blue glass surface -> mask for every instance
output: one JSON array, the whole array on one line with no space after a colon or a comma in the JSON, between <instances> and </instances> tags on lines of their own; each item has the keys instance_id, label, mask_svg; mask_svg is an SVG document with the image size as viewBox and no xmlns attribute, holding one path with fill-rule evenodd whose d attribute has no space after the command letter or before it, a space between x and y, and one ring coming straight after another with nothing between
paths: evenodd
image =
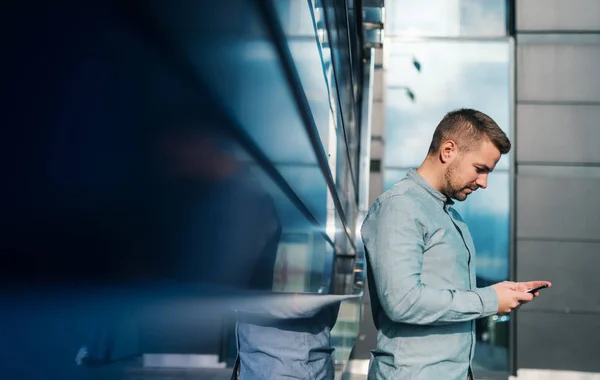
<instances>
[{"instance_id":1,"label":"blue glass surface","mask_svg":"<svg viewBox=\"0 0 600 380\"><path fill-rule=\"evenodd\" d=\"M286 34L287 41L318 129L323 147L329 158L330 166L347 223L353 227L356 205L355 195L356 191L353 180L357 174L352 175L352 170L356 170L357 146L356 135L349 124L345 130L342 125L342 114L347 121L346 112L354 113L354 106L351 102L348 110L340 110L338 101L338 80L343 84L349 81L347 66L334 72L331 63L331 47L325 26L325 15L322 8L315 8L312 2L289 1L274 2L281 22ZM323 191L321 195L325 198L326 190L321 187ZM286 176L289 180L294 181L293 176ZM311 185L304 184L301 188Z\"/></svg>"},{"instance_id":2,"label":"blue glass surface","mask_svg":"<svg viewBox=\"0 0 600 380\"><path fill-rule=\"evenodd\" d=\"M251 2L237 2L239 6L235 14L245 14L246 24L224 27L215 26L215 32L209 36L202 33L202 20L197 18L187 24L183 14L177 14L179 22L168 25L170 32L178 36L188 54L188 58L198 69L197 74L218 100L228 114L277 168L324 228L327 189L325 180L317 165L316 155L299 112L289 84L283 72L281 61L255 7ZM336 149L335 141L330 145L329 136L331 113L329 105L328 91L308 3L277 3L278 14L285 28L294 60L326 153L332 148ZM203 42L205 50L199 50L194 47ZM205 51L211 51L210 59L206 59ZM206 19L206 23L215 24L214 20ZM235 21L227 19L228 24ZM302 17L294 19L297 14Z\"/></svg>"},{"instance_id":3,"label":"blue glass surface","mask_svg":"<svg viewBox=\"0 0 600 380\"><path fill-rule=\"evenodd\" d=\"M330 88L327 79L328 64L323 58L321 42L317 33L317 24L314 16L315 10L310 2L304 1L282 0L273 2L286 36L289 47L302 83L303 88L309 102L319 133L323 147L328 155L331 145L329 140L330 128Z\"/></svg>"},{"instance_id":4,"label":"blue glass surface","mask_svg":"<svg viewBox=\"0 0 600 380\"><path fill-rule=\"evenodd\" d=\"M510 46L508 40L497 42L434 41L420 42L386 42L388 58L386 84L386 135L385 166L395 168L418 167L425 157L435 128L444 115L451 110L459 108L475 108L491 116L508 135L510 130L510 114L509 110L510 90ZM509 164L508 156L504 155L497 166L498 170L507 169ZM422 65L422 72L416 71L412 65L412 57L416 57ZM407 96L405 87L410 88L415 95L414 102Z\"/></svg>"},{"instance_id":5,"label":"blue glass surface","mask_svg":"<svg viewBox=\"0 0 600 380\"><path fill-rule=\"evenodd\" d=\"M443 36L447 37L464 36L501 36L506 35L507 5L507 0L422 0L418 1L404 0L392 0L385 3L386 14L385 31L386 35L423 36Z\"/></svg>"},{"instance_id":6,"label":"blue glass surface","mask_svg":"<svg viewBox=\"0 0 600 380\"><path fill-rule=\"evenodd\" d=\"M286 165L276 164L277 170L286 178L288 183L294 190L297 194L301 194L304 202L321 225L325 226L327 219L327 199L328 189L323 179L323 175L320 168L315 165L299 166L301 165Z\"/></svg>"},{"instance_id":7,"label":"blue glass surface","mask_svg":"<svg viewBox=\"0 0 600 380\"><path fill-rule=\"evenodd\" d=\"M15 22L15 51L8 88L20 88L23 104L10 110L9 119L20 128L10 128L4 142L7 157L27 157L9 164L9 186L4 189L6 227L0 240L9 260L3 263L2 281L14 282L15 296L5 292L1 300L4 319L12 328L9 341L18 343L3 351L2 375L16 379L54 375L58 378L86 378L118 373L146 352L200 353L235 358L230 305L214 306L236 294L257 291L328 293L333 287L336 252L352 256L354 252L337 213L331 211L330 194L283 71L258 2L235 0L223 2L166 2L151 0L133 3L112 2L91 7L60 3L36 14L24 5ZM330 107L330 92L323 66L331 77L330 53L321 60L310 19L306 18L312 2L290 1L290 16L283 24L289 34L297 21L297 36L288 40L325 152L341 157L331 166L348 216L357 202L348 178L350 168L346 143L337 144L345 132L336 124L340 111ZM318 221L312 224L283 190L289 185ZM283 175L283 180L264 171L273 168ZM85 361L99 371L77 366ZM352 279L352 268L340 276ZM351 343L340 343L348 354ZM87 359L79 354L89 348ZM334 228L327 234L328 221ZM44 111L32 112L32 105Z\"/></svg>"}]
</instances>

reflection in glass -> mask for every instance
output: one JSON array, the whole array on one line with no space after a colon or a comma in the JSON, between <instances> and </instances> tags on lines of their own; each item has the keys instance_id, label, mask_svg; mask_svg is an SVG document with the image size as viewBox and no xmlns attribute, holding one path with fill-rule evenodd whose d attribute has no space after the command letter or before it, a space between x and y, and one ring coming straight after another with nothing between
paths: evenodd
<instances>
[{"instance_id":1,"label":"reflection in glass","mask_svg":"<svg viewBox=\"0 0 600 380\"><path fill-rule=\"evenodd\" d=\"M285 32L289 48L293 58L318 129L322 144L327 154L332 153L328 150L336 145L330 145L329 137L330 131L329 119L330 107L330 88L327 79L327 72L329 67L323 56L322 47L317 34L317 25L313 17L315 10L310 2L301 2L289 0L282 0L273 2Z\"/></svg>"},{"instance_id":2,"label":"reflection in glass","mask_svg":"<svg viewBox=\"0 0 600 380\"><path fill-rule=\"evenodd\" d=\"M332 346L335 347L334 356L336 364L345 362L349 357L359 332L362 308L362 304L361 299L355 299L341 303L336 324L331 331L331 336Z\"/></svg>"},{"instance_id":3,"label":"reflection in glass","mask_svg":"<svg viewBox=\"0 0 600 380\"><path fill-rule=\"evenodd\" d=\"M324 226L327 220L327 197L328 189L324 180L321 170L317 165L283 164L276 165L277 169L286 178L288 183L302 198L307 207L309 208L319 223Z\"/></svg>"},{"instance_id":4,"label":"reflection in glass","mask_svg":"<svg viewBox=\"0 0 600 380\"><path fill-rule=\"evenodd\" d=\"M20 56L23 62L43 62L44 70L29 70L31 65L15 65L18 87L38 95L36 105L49 112L28 112L28 128L12 128L4 140L9 157L29 157L16 163L5 199L11 199L3 211L7 224L0 241L10 260L2 267L2 282L14 281L16 295L3 293L0 302L11 329L7 341L24 343L1 351L3 375L8 378L38 378L51 372L57 378L75 379L129 367L135 377L152 377L158 373L141 365L144 354L210 355L211 365L232 366L237 342L244 341L250 364L269 369L296 365L299 370L316 369L332 368L329 333L337 315L337 304L325 295L333 290L352 293L354 243L341 227L340 208L331 207L331 192L322 173L331 169L346 214L354 221L357 199L352 174L358 124L350 119L347 131L341 128L339 105L330 100L338 84L331 80L330 52L321 57L310 13L311 2L289 1L284 36L271 36L257 2L236 0L225 2L161 2L107 3L90 12L84 6L57 4L49 25L34 18L18 17L28 49ZM285 76L273 39L286 37L310 107L324 152L338 157L329 168L321 168ZM262 311L293 306L262 326L235 313L242 303L273 306ZM356 106L348 95L352 74L344 59L339 60L344 114L352 116ZM301 309L307 299L331 302L313 316ZM31 102L9 115L9 119L21 122ZM235 335L235 315L241 316L246 333ZM334 286L334 268L350 268L343 273L335 273L343 286ZM359 316L345 312L344 323L358 322ZM348 25L340 19L329 25L341 31ZM317 340L295 346L307 333ZM334 48L348 52L347 41L337 42ZM51 54L44 48L46 40L56 42ZM345 335L339 346L348 348L351 336ZM263 355L281 349L285 355ZM37 91L41 82L49 91ZM336 254L349 256L337 261Z\"/></svg>"},{"instance_id":5,"label":"reflection in glass","mask_svg":"<svg viewBox=\"0 0 600 380\"><path fill-rule=\"evenodd\" d=\"M278 248L277 259L275 265L273 287L273 291L288 293L305 292L318 293L327 292L331 278L331 264L333 257L333 249L321 234L304 230L284 230Z\"/></svg>"},{"instance_id":6,"label":"reflection in glass","mask_svg":"<svg viewBox=\"0 0 600 380\"><path fill-rule=\"evenodd\" d=\"M309 222L306 218L281 190L258 166L254 165L253 171L257 178L273 198L282 227L281 239L278 248L274 272L273 292L298 292L315 293L328 292L330 280L333 257L332 237L327 237L325 229ZM322 176L319 168L279 166L278 168L295 180L289 183L296 191L304 194L309 208L320 212L316 215L321 226L325 226L326 214L326 199L327 189L310 186L315 183L311 176Z\"/></svg>"},{"instance_id":7,"label":"reflection in glass","mask_svg":"<svg viewBox=\"0 0 600 380\"><path fill-rule=\"evenodd\" d=\"M425 157L435 128L444 115L450 110L460 108L475 108L491 116L508 135L510 127L509 101L510 97L510 47L508 41L493 42L439 41L415 42L399 42L387 41L386 46L389 61L386 80L386 137L385 166L396 168L418 167ZM412 63L412 56L417 56L426 69L420 73L414 70ZM406 97L403 90L395 89L407 85L416 95L415 103ZM497 166L497 170L508 168L509 161L508 156L503 156Z\"/></svg>"},{"instance_id":8,"label":"reflection in glass","mask_svg":"<svg viewBox=\"0 0 600 380\"><path fill-rule=\"evenodd\" d=\"M385 2L386 15L385 30L386 35L453 37L478 36L506 36L506 24L507 2L503 0L422 0L418 1L406 0L394 0Z\"/></svg>"}]
</instances>

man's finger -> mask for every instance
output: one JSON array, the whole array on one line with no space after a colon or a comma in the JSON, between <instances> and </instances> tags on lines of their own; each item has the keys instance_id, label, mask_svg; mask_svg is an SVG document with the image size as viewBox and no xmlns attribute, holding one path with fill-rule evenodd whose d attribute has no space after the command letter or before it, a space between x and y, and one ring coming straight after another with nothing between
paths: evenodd
<instances>
[{"instance_id":1,"label":"man's finger","mask_svg":"<svg viewBox=\"0 0 600 380\"><path fill-rule=\"evenodd\" d=\"M514 292L516 293L517 300L522 301L529 301L533 299L533 295L529 293L518 291Z\"/></svg>"},{"instance_id":2,"label":"man's finger","mask_svg":"<svg viewBox=\"0 0 600 380\"><path fill-rule=\"evenodd\" d=\"M530 281L525 283L526 285L530 289L542 286L547 284L549 288L550 286L551 288L551 283L548 281Z\"/></svg>"},{"instance_id":3,"label":"man's finger","mask_svg":"<svg viewBox=\"0 0 600 380\"><path fill-rule=\"evenodd\" d=\"M515 290L518 290L523 292L531 288L528 283L520 282L522 283L517 283L517 286Z\"/></svg>"},{"instance_id":4,"label":"man's finger","mask_svg":"<svg viewBox=\"0 0 600 380\"><path fill-rule=\"evenodd\" d=\"M505 282L500 283L503 287L514 290L517 290L518 288L518 284L514 282L508 281L503 281Z\"/></svg>"},{"instance_id":5,"label":"man's finger","mask_svg":"<svg viewBox=\"0 0 600 380\"><path fill-rule=\"evenodd\" d=\"M542 286L546 284L550 287L551 287L551 283L547 281L529 281L527 282L520 282L516 283L517 287L517 290L521 291L525 291Z\"/></svg>"}]
</instances>

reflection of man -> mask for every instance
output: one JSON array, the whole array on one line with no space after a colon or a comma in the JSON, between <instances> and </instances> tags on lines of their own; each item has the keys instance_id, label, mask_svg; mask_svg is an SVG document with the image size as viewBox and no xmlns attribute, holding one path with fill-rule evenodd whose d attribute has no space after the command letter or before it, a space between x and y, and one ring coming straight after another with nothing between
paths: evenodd
<instances>
[{"instance_id":1,"label":"reflection of man","mask_svg":"<svg viewBox=\"0 0 600 380\"><path fill-rule=\"evenodd\" d=\"M233 300L248 292L270 292L273 285L274 267L281 230L281 225L273 199L251 172L234 154L234 143L216 128L212 130L191 123L190 127L177 125L150 139L148 181L149 185L137 200L144 210L144 235L139 238L147 249L130 260L128 275L134 271L151 286L158 286L161 292L146 305L145 301L131 303L131 310L136 328L128 328L121 312L106 317L89 343L78 352L78 363L101 365L130 355L129 350L124 354L113 341L128 342L140 346L133 352L214 355L232 365L236 359L235 312L222 305L232 306ZM107 350L94 348L108 346Z\"/></svg>"},{"instance_id":2,"label":"reflection of man","mask_svg":"<svg viewBox=\"0 0 600 380\"><path fill-rule=\"evenodd\" d=\"M156 234L159 248L153 259L153 266L156 273L180 284L199 285L198 295L207 299L228 294L232 296L243 291L272 291L273 275L281 227L274 202L245 164L234 156L234 143L216 128L210 130L202 126L195 128L191 122L191 127L177 125L159 136L159 153L156 158L162 170L155 183L156 195L149 197L152 207L158 209L156 221ZM147 316L142 335L142 348L152 352L169 352L219 355L232 365L235 359L236 347L233 309L230 315L217 314L207 305L205 315L191 315L187 312L171 313L172 317L161 315ZM160 331L156 326L169 326Z\"/></svg>"},{"instance_id":3,"label":"reflection of man","mask_svg":"<svg viewBox=\"0 0 600 380\"><path fill-rule=\"evenodd\" d=\"M165 140L170 172L173 178L167 179L168 193L171 198L167 203L172 209L177 215L168 219L169 224L178 219L183 224L175 226L179 250L177 277L188 281L239 289L271 291L275 261L281 228L272 198L263 188L247 167L234 156L230 141L218 133L204 130L185 130L172 133Z\"/></svg>"},{"instance_id":4,"label":"reflection of man","mask_svg":"<svg viewBox=\"0 0 600 380\"><path fill-rule=\"evenodd\" d=\"M503 282L484 288L477 288L475 274L475 249L467 226L453 207L453 199L462 201L479 188L486 188L488 174L492 171L502 155L509 152L511 145L505 134L489 116L475 110L463 109L446 114L435 131L427 157L418 169L409 171L406 177L376 200L363 224L362 235L368 257L374 321L378 331L377 346L372 355L369 379L468 379L471 375L470 365L474 352L474 320L499 313L508 313L524 302L530 301L534 296L523 291L546 282L538 281L522 283Z\"/></svg>"}]
</instances>

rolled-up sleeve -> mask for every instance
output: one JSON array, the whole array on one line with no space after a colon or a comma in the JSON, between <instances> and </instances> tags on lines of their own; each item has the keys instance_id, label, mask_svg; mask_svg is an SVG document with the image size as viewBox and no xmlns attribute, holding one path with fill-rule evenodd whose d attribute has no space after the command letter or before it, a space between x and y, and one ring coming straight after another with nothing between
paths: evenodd
<instances>
[{"instance_id":1,"label":"rolled-up sleeve","mask_svg":"<svg viewBox=\"0 0 600 380\"><path fill-rule=\"evenodd\" d=\"M395 322L423 325L435 325L462 322L493 315L497 312L498 302L496 292L490 287L471 290L441 289L425 285L420 281L425 247L424 236L424 228L420 221L415 217L418 213L418 207L413 200L404 196L393 196L375 204L365 220L361 232L374 278L376 289L381 306L389 318Z\"/></svg>"}]
</instances>

